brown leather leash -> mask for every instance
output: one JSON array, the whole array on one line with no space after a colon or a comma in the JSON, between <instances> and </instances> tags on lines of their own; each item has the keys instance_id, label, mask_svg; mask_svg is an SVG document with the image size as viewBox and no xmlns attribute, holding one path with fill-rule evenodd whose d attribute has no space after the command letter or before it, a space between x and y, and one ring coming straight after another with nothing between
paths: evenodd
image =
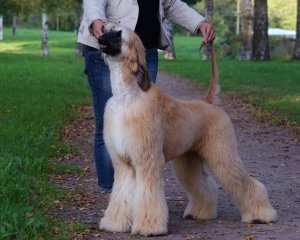
<instances>
[{"instance_id":1,"label":"brown leather leash","mask_svg":"<svg viewBox=\"0 0 300 240\"><path fill-rule=\"evenodd\" d=\"M213 103L215 95L216 95L216 89L218 82L218 75L219 75L215 57L214 47L213 45L213 41L212 41L210 42L209 43L211 56L210 61L211 59L211 77L210 84L205 97L205 101L211 104ZM202 43L199 50L201 50L205 44L203 41Z\"/></svg>"}]
</instances>

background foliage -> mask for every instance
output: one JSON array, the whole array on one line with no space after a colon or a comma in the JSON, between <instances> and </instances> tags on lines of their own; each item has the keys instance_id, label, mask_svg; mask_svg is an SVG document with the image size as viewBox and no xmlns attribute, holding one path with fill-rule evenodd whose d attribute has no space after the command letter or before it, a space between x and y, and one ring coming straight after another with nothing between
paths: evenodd
<instances>
[{"instance_id":1,"label":"background foliage","mask_svg":"<svg viewBox=\"0 0 300 240\"><path fill-rule=\"evenodd\" d=\"M287 0L283 1L279 0L269 0L268 3L268 7L269 25L270 27L281 28L292 30L296 30L296 18L297 4L297 0Z\"/></svg>"},{"instance_id":2,"label":"background foliage","mask_svg":"<svg viewBox=\"0 0 300 240\"><path fill-rule=\"evenodd\" d=\"M41 15L43 11L48 13L49 19L49 29L73 30L78 27L82 12L82 0L63 0L65 1L56 0L0 0L0 15L3 15L4 19L4 26L10 27L12 23L12 17L15 15L18 19L18 26L29 27L34 28L41 27Z\"/></svg>"},{"instance_id":3,"label":"background foliage","mask_svg":"<svg viewBox=\"0 0 300 240\"><path fill-rule=\"evenodd\" d=\"M8 28L11 24L13 15L18 15L18 24L30 27L40 27L41 12L44 10L49 14L49 21L50 29L56 29L58 16L60 19L60 25L59 29L66 30L74 30L77 26L81 17L82 11L82 0L66 0L62 1L58 0L0 0L0 15L4 15L4 23ZM273 27L286 28L286 29L295 30L296 26L296 8L297 0L287 0L283 2L280 0L268 0L269 27ZM224 0L220 1L214 0L214 22L219 36L235 35L236 23L236 10L237 0ZM185 0L189 5L192 5L204 15L204 0Z\"/></svg>"}]
</instances>

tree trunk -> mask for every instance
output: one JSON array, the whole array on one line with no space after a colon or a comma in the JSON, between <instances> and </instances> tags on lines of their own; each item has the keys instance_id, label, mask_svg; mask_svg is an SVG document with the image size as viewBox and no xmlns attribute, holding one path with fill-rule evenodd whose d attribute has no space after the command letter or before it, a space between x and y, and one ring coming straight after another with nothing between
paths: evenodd
<instances>
[{"instance_id":1,"label":"tree trunk","mask_svg":"<svg viewBox=\"0 0 300 240\"><path fill-rule=\"evenodd\" d=\"M205 0L205 16L212 24L213 20L213 9L214 7L213 0ZM207 46L204 46L203 51L203 60L207 60L210 59L210 50L209 45L205 45Z\"/></svg>"},{"instance_id":2,"label":"tree trunk","mask_svg":"<svg viewBox=\"0 0 300 240\"><path fill-rule=\"evenodd\" d=\"M0 40L3 40L3 17L4 16L0 15Z\"/></svg>"},{"instance_id":3,"label":"tree trunk","mask_svg":"<svg viewBox=\"0 0 300 240\"><path fill-rule=\"evenodd\" d=\"M56 16L56 31L60 31L60 17L58 16Z\"/></svg>"},{"instance_id":4,"label":"tree trunk","mask_svg":"<svg viewBox=\"0 0 300 240\"><path fill-rule=\"evenodd\" d=\"M16 34L17 21L17 17L15 14L13 17L12 32L13 36L17 35Z\"/></svg>"},{"instance_id":5,"label":"tree trunk","mask_svg":"<svg viewBox=\"0 0 300 240\"><path fill-rule=\"evenodd\" d=\"M252 59L255 60L270 60L269 46L268 29L268 21L267 4L267 0L255 0L254 7L254 17L253 38L253 46Z\"/></svg>"},{"instance_id":6,"label":"tree trunk","mask_svg":"<svg viewBox=\"0 0 300 240\"><path fill-rule=\"evenodd\" d=\"M240 12L241 10L240 1L244 1L242 0L237 0L236 11L236 35L239 36L240 32L240 22L241 12Z\"/></svg>"},{"instance_id":7,"label":"tree trunk","mask_svg":"<svg viewBox=\"0 0 300 240\"><path fill-rule=\"evenodd\" d=\"M82 56L83 54L83 45L80 43L76 42L75 55L77 57ZM83 8L84 6L82 2L81 14L81 18L80 21L75 24L76 28L76 34L78 37L79 27L80 29L80 24L82 20L84 12Z\"/></svg>"},{"instance_id":8,"label":"tree trunk","mask_svg":"<svg viewBox=\"0 0 300 240\"><path fill-rule=\"evenodd\" d=\"M46 13L43 13L42 16L42 54L43 56L47 56L49 55L48 46L48 18Z\"/></svg>"},{"instance_id":9,"label":"tree trunk","mask_svg":"<svg viewBox=\"0 0 300 240\"><path fill-rule=\"evenodd\" d=\"M251 60L252 56L252 37L253 21L252 0L241 0L240 16L241 30L241 45L240 49L239 58L241 60Z\"/></svg>"},{"instance_id":10,"label":"tree trunk","mask_svg":"<svg viewBox=\"0 0 300 240\"><path fill-rule=\"evenodd\" d=\"M171 41L172 45L170 48L164 51L164 58L168 60L172 60L176 58L174 45L173 36L173 25L170 21L166 20L165 19L164 25L165 23L166 28L165 28L167 32L167 35Z\"/></svg>"},{"instance_id":11,"label":"tree trunk","mask_svg":"<svg viewBox=\"0 0 300 240\"><path fill-rule=\"evenodd\" d=\"M293 59L298 60L300 60L300 0L298 0L297 3L297 18L296 33L296 37L295 46L294 50Z\"/></svg>"}]
</instances>

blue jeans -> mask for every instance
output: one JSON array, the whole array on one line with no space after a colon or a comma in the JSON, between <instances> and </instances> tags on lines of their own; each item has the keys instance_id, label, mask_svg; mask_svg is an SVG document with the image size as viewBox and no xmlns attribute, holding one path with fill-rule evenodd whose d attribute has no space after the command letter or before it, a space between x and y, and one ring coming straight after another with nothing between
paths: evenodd
<instances>
[{"instance_id":1,"label":"blue jeans","mask_svg":"<svg viewBox=\"0 0 300 240\"><path fill-rule=\"evenodd\" d=\"M92 94L94 112L95 116L95 124L96 126L94 140L94 157L96 165L96 169L98 178L98 184L102 191L111 191L114 178L114 172L112 162L106 149L103 137L103 120L105 104L112 94L110 79L110 72L108 67L102 58L99 50L88 46L84 46L83 54L85 61L85 69ZM157 49L146 49L146 61L151 81L155 83L157 74L158 62L158 53Z\"/></svg>"}]
</instances>

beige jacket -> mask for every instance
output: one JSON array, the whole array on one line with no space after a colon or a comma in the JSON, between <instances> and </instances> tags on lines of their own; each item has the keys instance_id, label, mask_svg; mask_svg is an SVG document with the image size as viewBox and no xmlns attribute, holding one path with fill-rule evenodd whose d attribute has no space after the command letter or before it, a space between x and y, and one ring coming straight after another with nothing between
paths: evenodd
<instances>
[{"instance_id":1,"label":"beige jacket","mask_svg":"<svg viewBox=\"0 0 300 240\"><path fill-rule=\"evenodd\" d=\"M84 15L80 26L77 40L78 42L95 48L99 48L97 40L90 32L90 27L93 21L100 19L105 22L111 22L134 30L137 23L139 10L137 0L84 0ZM171 42L167 36L163 22L166 19L182 27L192 33L196 33L200 24L206 19L186 4L179 0L160 0L159 9L160 32L159 44L158 48L162 49L166 49L171 46Z\"/></svg>"}]
</instances>

